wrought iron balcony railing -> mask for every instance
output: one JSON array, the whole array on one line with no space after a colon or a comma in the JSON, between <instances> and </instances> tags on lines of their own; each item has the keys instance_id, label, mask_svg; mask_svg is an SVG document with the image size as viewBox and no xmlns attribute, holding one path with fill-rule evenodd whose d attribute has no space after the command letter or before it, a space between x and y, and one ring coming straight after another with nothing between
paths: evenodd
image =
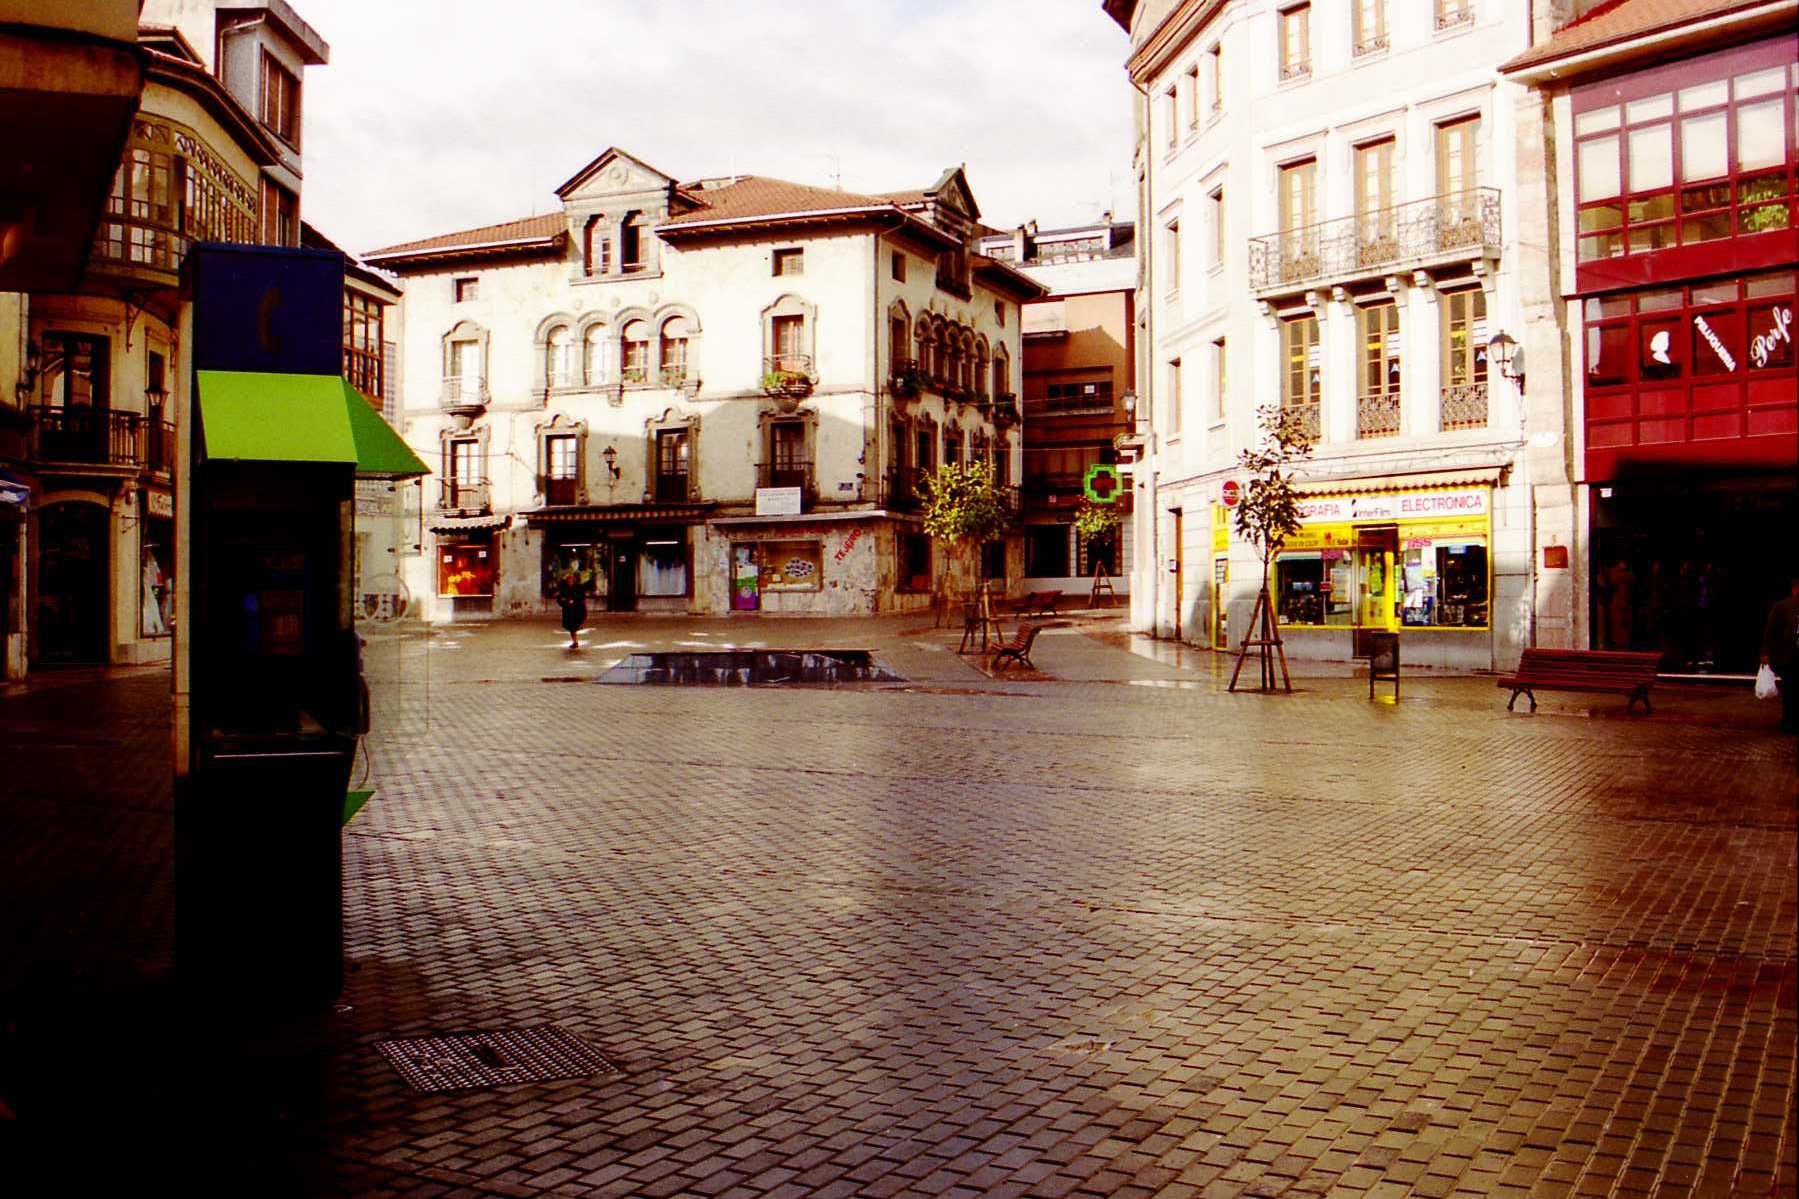
<instances>
[{"instance_id":1,"label":"wrought iron balcony railing","mask_svg":"<svg viewBox=\"0 0 1799 1199\"><path fill-rule=\"evenodd\" d=\"M490 488L487 480L467 481L451 477L440 480L440 508L447 511L486 513L490 506Z\"/></svg>"},{"instance_id":2,"label":"wrought iron balcony railing","mask_svg":"<svg viewBox=\"0 0 1799 1199\"><path fill-rule=\"evenodd\" d=\"M887 491L886 506L889 510L908 512L920 510L923 502L919 492L925 473L912 467L890 469L887 473Z\"/></svg>"},{"instance_id":3,"label":"wrought iron balcony railing","mask_svg":"<svg viewBox=\"0 0 1799 1199\"><path fill-rule=\"evenodd\" d=\"M544 497L544 504L551 506L564 506L577 504L579 495L579 479L575 477L553 477L545 476L540 479L540 484Z\"/></svg>"},{"instance_id":4,"label":"wrought iron balcony railing","mask_svg":"<svg viewBox=\"0 0 1799 1199\"><path fill-rule=\"evenodd\" d=\"M687 502L690 498L690 477L687 471L665 472L659 470L654 477L653 492L655 500L662 503L679 502Z\"/></svg>"},{"instance_id":5,"label":"wrought iron balcony railing","mask_svg":"<svg viewBox=\"0 0 1799 1199\"><path fill-rule=\"evenodd\" d=\"M142 467L144 463L143 446L143 419L140 414L85 406L72 407L41 405L32 410L32 448L34 460L40 465L62 464L119 467Z\"/></svg>"},{"instance_id":6,"label":"wrought iron balcony railing","mask_svg":"<svg viewBox=\"0 0 1799 1199\"><path fill-rule=\"evenodd\" d=\"M1315 441L1321 437L1321 400L1312 400L1299 403L1283 403L1283 409L1296 415L1299 428L1309 437Z\"/></svg>"},{"instance_id":7,"label":"wrought iron balcony railing","mask_svg":"<svg viewBox=\"0 0 1799 1199\"><path fill-rule=\"evenodd\" d=\"M765 356L763 362L764 371L761 383L763 390L772 395L810 395L815 379L812 355L793 353L778 353Z\"/></svg>"},{"instance_id":8,"label":"wrought iron balcony railing","mask_svg":"<svg viewBox=\"0 0 1799 1199\"><path fill-rule=\"evenodd\" d=\"M171 422L146 419L144 423L145 453L144 467L150 472L163 475L173 475L176 453L176 426Z\"/></svg>"},{"instance_id":9,"label":"wrought iron balcony railing","mask_svg":"<svg viewBox=\"0 0 1799 1199\"><path fill-rule=\"evenodd\" d=\"M452 410L485 408L490 402L490 395L486 378L482 376L444 376L443 381L440 402L443 409Z\"/></svg>"},{"instance_id":10,"label":"wrought iron balcony railing","mask_svg":"<svg viewBox=\"0 0 1799 1199\"><path fill-rule=\"evenodd\" d=\"M1456 6L1439 3L1435 18L1435 29L1443 30L1470 23L1474 21L1474 13L1471 5L1467 4Z\"/></svg>"},{"instance_id":11,"label":"wrought iron balcony railing","mask_svg":"<svg viewBox=\"0 0 1799 1199\"><path fill-rule=\"evenodd\" d=\"M790 461L774 463L762 463L757 466L757 488L777 488L798 487L808 499L815 493L814 464L809 461Z\"/></svg>"},{"instance_id":12,"label":"wrought iron balcony railing","mask_svg":"<svg viewBox=\"0 0 1799 1199\"><path fill-rule=\"evenodd\" d=\"M1477 383L1444 386L1441 391L1440 427L1443 431L1484 428L1488 422L1488 386L1485 380Z\"/></svg>"},{"instance_id":13,"label":"wrought iron balcony railing","mask_svg":"<svg viewBox=\"0 0 1799 1199\"><path fill-rule=\"evenodd\" d=\"M1401 427L1401 392L1393 391L1358 396L1357 421L1357 437L1363 439L1398 435Z\"/></svg>"},{"instance_id":14,"label":"wrought iron balcony railing","mask_svg":"<svg viewBox=\"0 0 1799 1199\"><path fill-rule=\"evenodd\" d=\"M1364 276L1376 276L1406 267L1497 253L1501 242L1500 196L1496 188L1475 188L1250 239L1249 285L1256 293L1295 288Z\"/></svg>"}]
</instances>

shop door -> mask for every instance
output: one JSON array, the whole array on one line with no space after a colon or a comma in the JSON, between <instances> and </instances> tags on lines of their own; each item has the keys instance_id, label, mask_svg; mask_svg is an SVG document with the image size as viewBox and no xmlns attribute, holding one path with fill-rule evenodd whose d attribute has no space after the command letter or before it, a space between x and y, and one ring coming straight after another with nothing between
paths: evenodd
<instances>
[{"instance_id":1,"label":"shop door","mask_svg":"<svg viewBox=\"0 0 1799 1199\"><path fill-rule=\"evenodd\" d=\"M755 547L749 544L732 546L731 607L733 611L759 611L759 565L756 560Z\"/></svg>"},{"instance_id":2,"label":"shop door","mask_svg":"<svg viewBox=\"0 0 1799 1199\"><path fill-rule=\"evenodd\" d=\"M1228 557L1216 557L1214 563L1213 598L1213 618L1212 643L1214 649L1223 650L1228 648Z\"/></svg>"},{"instance_id":3,"label":"shop door","mask_svg":"<svg viewBox=\"0 0 1799 1199\"><path fill-rule=\"evenodd\" d=\"M635 609L636 599L637 553L631 544L614 542L609 549L611 559L606 604L607 611L630 611Z\"/></svg>"},{"instance_id":4,"label":"shop door","mask_svg":"<svg viewBox=\"0 0 1799 1199\"><path fill-rule=\"evenodd\" d=\"M1372 633L1394 631L1399 625L1398 601L1400 583L1394 576L1398 547L1396 526L1378 526L1357 529L1357 594L1353 654L1359 658L1372 653Z\"/></svg>"},{"instance_id":5,"label":"shop door","mask_svg":"<svg viewBox=\"0 0 1799 1199\"><path fill-rule=\"evenodd\" d=\"M38 661L47 664L104 663L108 630L108 556L107 511L102 506L85 503L62 503L45 508L40 515L40 551L37 613Z\"/></svg>"}]
</instances>

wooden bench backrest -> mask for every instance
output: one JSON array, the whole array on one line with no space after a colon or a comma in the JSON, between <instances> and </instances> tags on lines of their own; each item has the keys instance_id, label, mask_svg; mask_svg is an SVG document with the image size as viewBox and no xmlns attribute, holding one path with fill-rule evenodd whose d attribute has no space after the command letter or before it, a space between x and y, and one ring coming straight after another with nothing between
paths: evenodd
<instances>
[{"instance_id":1,"label":"wooden bench backrest","mask_svg":"<svg viewBox=\"0 0 1799 1199\"><path fill-rule=\"evenodd\" d=\"M1592 651L1537 648L1525 648L1522 653L1518 673L1547 673L1561 675L1610 675L1653 680L1661 655L1654 652Z\"/></svg>"}]
</instances>

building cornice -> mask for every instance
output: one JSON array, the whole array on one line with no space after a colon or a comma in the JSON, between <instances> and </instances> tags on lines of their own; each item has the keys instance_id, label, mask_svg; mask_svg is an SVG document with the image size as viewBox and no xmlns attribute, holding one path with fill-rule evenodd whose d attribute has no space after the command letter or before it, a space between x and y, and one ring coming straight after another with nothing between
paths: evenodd
<instances>
[{"instance_id":1,"label":"building cornice","mask_svg":"<svg viewBox=\"0 0 1799 1199\"><path fill-rule=\"evenodd\" d=\"M567 233L557 233L544 237L516 238L489 242L388 253L373 252L361 255L362 261L399 273L409 270L422 270L431 266L502 257L556 256L560 253L567 241Z\"/></svg>"},{"instance_id":2,"label":"building cornice","mask_svg":"<svg viewBox=\"0 0 1799 1199\"><path fill-rule=\"evenodd\" d=\"M1677 52L1694 53L1718 49L1766 33L1791 31L1799 17L1799 0L1769 0L1765 3L1700 20L1670 25L1548 57L1539 57L1548 45L1529 51L1499 68L1500 72L1520 82L1534 86L1567 83L1586 76L1646 62L1662 60Z\"/></svg>"},{"instance_id":3,"label":"building cornice","mask_svg":"<svg viewBox=\"0 0 1799 1199\"><path fill-rule=\"evenodd\" d=\"M1133 51L1125 64L1133 82L1140 86L1160 72L1227 4L1229 0L1183 0Z\"/></svg>"}]
</instances>

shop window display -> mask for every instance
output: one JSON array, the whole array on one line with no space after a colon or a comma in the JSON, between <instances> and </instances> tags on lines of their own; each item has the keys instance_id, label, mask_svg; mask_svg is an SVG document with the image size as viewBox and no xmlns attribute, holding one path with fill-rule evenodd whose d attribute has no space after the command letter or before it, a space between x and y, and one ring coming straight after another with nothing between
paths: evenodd
<instances>
[{"instance_id":1,"label":"shop window display","mask_svg":"<svg viewBox=\"0 0 1799 1199\"><path fill-rule=\"evenodd\" d=\"M1489 626L1489 580L1487 548L1483 540L1469 537L1406 540L1402 555L1402 597L1401 620L1405 627L1462 627L1483 628Z\"/></svg>"},{"instance_id":2,"label":"shop window display","mask_svg":"<svg viewBox=\"0 0 1799 1199\"><path fill-rule=\"evenodd\" d=\"M638 560L638 595L645 597L669 597L686 595L688 590L688 577L685 542L679 537L645 539Z\"/></svg>"},{"instance_id":3,"label":"shop window display","mask_svg":"<svg viewBox=\"0 0 1799 1199\"><path fill-rule=\"evenodd\" d=\"M1354 562L1348 549L1281 552L1276 562L1277 608L1280 623L1285 624L1348 628L1353 625L1353 598L1356 593Z\"/></svg>"}]
</instances>

